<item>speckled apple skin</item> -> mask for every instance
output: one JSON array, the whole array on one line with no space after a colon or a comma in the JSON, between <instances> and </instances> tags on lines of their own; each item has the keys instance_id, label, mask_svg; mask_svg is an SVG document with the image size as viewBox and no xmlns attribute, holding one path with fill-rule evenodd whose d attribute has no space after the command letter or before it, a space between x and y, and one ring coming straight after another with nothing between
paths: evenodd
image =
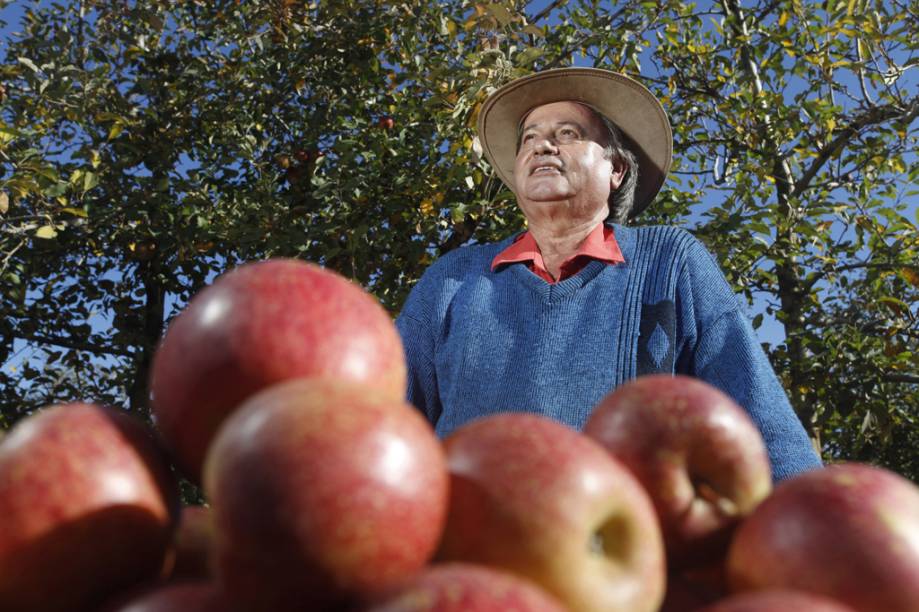
<instances>
[{"instance_id":1,"label":"speckled apple skin","mask_svg":"<svg viewBox=\"0 0 919 612\"><path fill-rule=\"evenodd\" d=\"M80 611L92 606L119 589L156 576L162 564L163 558L178 512L178 497L168 469L145 424L113 409L91 404L66 404L46 408L16 425L0 445L0 611Z\"/></svg>"},{"instance_id":2,"label":"speckled apple skin","mask_svg":"<svg viewBox=\"0 0 919 612\"><path fill-rule=\"evenodd\" d=\"M752 511L772 490L770 463L762 436L746 412L727 395L703 381L682 375L649 375L632 380L614 390L598 403L584 429L585 434L596 440L633 472L651 496L661 523L670 567L677 568L723 559L732 531L738 522Z\"/></svg>"},{"instance_id":3,"label":"speckled apple skin","mask_svg":"<svg viewBox=\"0 0 919 612\"><path fill-rule=\"evenodd\" d=\"M880 468L858 463L847 463L809 471L783 482L739 527L732 542L728 557L728 579L734 592L780 588L799 589L825 595L843 602L860 612L916 612L919 608L919 488L901 476Z\"/></svg>"},{"instance_id":4,"label":"speckled apple skin","mask_svg":"<svg viewBox=\"0 0 919 612\"><path fill-rule=\"evenodd\" d=\"M505 569L532 579L570 608L579 612L656 611L663 597L665 568L662 539L651 501L636 479L597 443L560 423L532 414L508 413L490 416L468 424L452 433L445 442L451 477L450 506L443 541L437 556L439 560L470 562ZM593 536L602 525L610 526L600 547Z\"/></svg>"},{"instance_id":5,"label":"speckled apple skin","mask_svg":"<svg viewBox=\"0 0 919 612\"><path fill-rule=\"evenodd\" d=\"M442 532L446 512L448 479L444 452L431 427L415 408L375 390L319 379L303 379L275 385L249 399L218 433L205 465L205 492L211 501L216 537L218 579L235 600L252 610L333 609L342 602L359 599L388 589L414 575L430 560Z\"/></svg>"},{"instance_id":6,"label":"speckled apple skin","mask_svg":"<svg viewBox=\"0 0 919 612\"><path fill-rule=\"evenodd\" d=\"M364 608L361 612L568 612L567 608L534 583L520 576L491 568L462 563L434 564L396 592L373 605Z\"/></svg>"},{"instance_id":7,"label":"speckled apple skin","mask_svg":"<svg viewBox=\"0 0 919 612\"><path fill-rule=\"evenodd\" d=\"M276 259L246 264L222 276L192 299L187 308L174 319L156 352L151 372L152 409L159 429L189 478L200 482L202 464L210 442L221 423L246 398L271 384L298 377L325 377L376 386L395 400L404 398L407 384L405 360L401 340L390 316L371 295L344 277L301 260Z\"/></svg>"}]
</instances>

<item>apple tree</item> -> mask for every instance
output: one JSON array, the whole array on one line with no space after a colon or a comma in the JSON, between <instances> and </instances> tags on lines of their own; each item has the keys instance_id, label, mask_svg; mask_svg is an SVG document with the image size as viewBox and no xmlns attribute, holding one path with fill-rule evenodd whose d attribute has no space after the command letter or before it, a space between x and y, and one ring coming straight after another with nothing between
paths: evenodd
<instances>
[{"instance_id":1,"label":"apple tree","mask_svg":"<svg viewBox=\"0 0 919 612\"><path fill-rule=\"evenodd\" d=\"M674 125L676 161L672 177L651 211L635 222L683 224L709 244L736 289L750 302L755 325L773 321L781 339L766 347L799 415L828 460L847 457L877 461L917 479L919 466L909 449L919 443L917 210L916 93L915 9L902 0L807 3L799 0L683 2L652 0L612 3L566 0L293 2L77 0L27 8L0 56L0 416L5 426L42 405L73 399L99 399L146 413L149 360L167 321L212 277L242 261L283 256L317 261L362 283L395 314L413 284L433 258L463 244L505 237L523 226L512 196L481 159L473 134L478 107L493 87L536 69L576 64L602 66L640 77L661 97Z\"/></svg>"}]
</instances>

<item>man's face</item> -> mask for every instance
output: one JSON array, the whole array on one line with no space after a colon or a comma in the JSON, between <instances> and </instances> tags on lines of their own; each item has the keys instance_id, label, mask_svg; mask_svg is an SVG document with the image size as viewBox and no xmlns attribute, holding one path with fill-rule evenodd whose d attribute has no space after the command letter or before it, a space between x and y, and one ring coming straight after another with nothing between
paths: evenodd
<instances>
[{"instance_id":1,"label":"man's face","mask_svg":"<svg viewBox=\"0 0 919 612\"><path fill-rule=\"evenodd\" d=\"M592 110L578 103L565 101L547 104L536 108L524 119L515 166L515 187L518 203L530 223L562 216L571 221L600 222L609 214L607 201L611 190L618 187L625 171L603 156L608 133L600 120Z\"/></svg>"}]
</instances>

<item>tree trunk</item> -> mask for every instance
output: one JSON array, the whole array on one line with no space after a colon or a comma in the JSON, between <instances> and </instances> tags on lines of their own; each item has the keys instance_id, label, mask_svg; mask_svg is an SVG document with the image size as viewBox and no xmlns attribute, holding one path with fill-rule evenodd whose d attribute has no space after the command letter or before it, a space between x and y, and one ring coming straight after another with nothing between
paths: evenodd
<instances>
[{"instance_id":1,"label":"tree trunk","mask_svg":"<svg viewBox=\"0 0 919 612\"><path fill-rule=\"evenodd\" d=\"M144 300L140 340L134 362L134 375L129 393L130 409L139 414L147 414L149 394L148 387L150 369L155 349L163 332L165 309L165 290L160 279L160 258L158 253L151 260L139 262L138 272L144 291Z\"/></svg>"}]
</instances>

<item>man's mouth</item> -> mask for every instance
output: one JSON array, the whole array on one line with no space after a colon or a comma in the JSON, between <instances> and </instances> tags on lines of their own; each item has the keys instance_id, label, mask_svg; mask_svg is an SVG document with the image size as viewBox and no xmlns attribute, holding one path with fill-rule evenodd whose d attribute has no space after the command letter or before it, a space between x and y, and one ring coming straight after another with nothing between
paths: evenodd
<instances>
[{"instance_id":1,"label":"man's mouth","mask_svg":"<svg viewBox=\"0 0 919 612\"><path fill-rule=\"evenodd\" d=\"M541 165L534 168L531 172L532 175L543 174L560 174L561 170L558 166L552 165Z\"/></svg>"}]
</instances>

